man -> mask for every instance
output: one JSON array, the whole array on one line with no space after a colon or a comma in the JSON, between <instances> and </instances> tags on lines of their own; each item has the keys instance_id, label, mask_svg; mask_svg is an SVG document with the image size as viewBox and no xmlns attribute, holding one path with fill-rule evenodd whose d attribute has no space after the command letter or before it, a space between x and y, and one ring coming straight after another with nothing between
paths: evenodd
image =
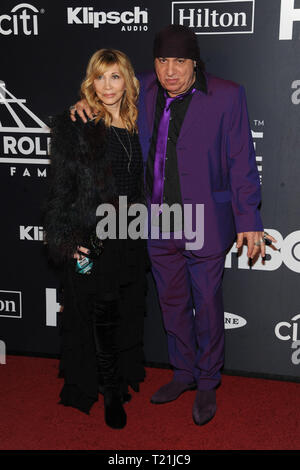
<instances>
[{"instance_id":1,"label":"man","mask_svg":"<svg viewBox=\"0 0 300 470\"><path fill-rule=\"evenodd\" d=\"M226 252L237 235L237 247L241 248L245 239L248 245L248 255L251 259L260 253L265 256L264 237L275 240L264 232L258 209L260 201L260 187L249 123L244 89L235 83L214 77L202 70L197 38L188 28L171 24L156 35L154 43L155 72L140 77L141 87L139 102L139 134L146 165L146 185L149 191L149 199L152 204L191 204L194 212L197 204L204 204L204 245L195 249L187 249L185 234L180 238L174 237L178 230L174 221L171 227L171 235L168 240L162 237L163 228L159 219L159 239L149 239L149 252L167 334L169 358L175 372L172 381L159 389L151 398L151 403L160 404L176 400L183 392L197 388L193 409L194 424L203 425L214 417L216 410L216 388L220 382L220 372L224 359L224 311L222 297L222 281ZM83 108L90 117L92 112L84 103L80 102L75 105L81 115ZM184 222L194 224L190 229L195 229L195 221Z\"/></svg>"}]
</instances>

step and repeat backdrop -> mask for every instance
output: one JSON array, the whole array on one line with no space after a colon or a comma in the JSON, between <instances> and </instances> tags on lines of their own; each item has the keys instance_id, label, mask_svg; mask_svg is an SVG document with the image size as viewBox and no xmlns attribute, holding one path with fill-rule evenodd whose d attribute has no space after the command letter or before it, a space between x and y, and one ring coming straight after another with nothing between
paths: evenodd
<instances>
[{"instance_id":1,"label":"step and repeat backdrop","mask_svg":"<svg viewBox=\"0 0 300 470\"><path fill-rule=\"evenodd\" d=\"M267 260L264 266L259 260L250 270L247 261L246 250L238 257L234 246L227 256L224 277L226 348L225 370L237 373L252 374L300 380L300 193L299 189L300 171L300 0L239 0L207 1L133 0L31 0L27 3L2 0L0 6L0 143L1 213L0 352L51 355L58 356L60 351L59 273L48 265L44 250L41 208L45 196L49 169L49 116L59 113L77 101L79 88L89 58L98 48L109 47L120 49L129 55L137 72L153 69L152 45L155 32L171 23L188 25L197 35L206 70L220 77L241 83L246 88L250 121L263 194L262 213L265 229L277 239L276 248L267 248ZM167 345L154 282L149 274L148 312L145 318L145 353L148 364L168 365Z\"/></svg>"}]
</instances>

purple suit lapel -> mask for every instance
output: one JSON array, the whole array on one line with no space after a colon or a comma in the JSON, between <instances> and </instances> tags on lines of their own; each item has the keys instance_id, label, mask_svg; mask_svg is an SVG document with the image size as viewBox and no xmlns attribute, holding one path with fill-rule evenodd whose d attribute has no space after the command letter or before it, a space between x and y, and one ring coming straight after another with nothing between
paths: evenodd
<instances>
[{"instance_id":1,"label":"purple suit lapel","mask_svg":"<svg viewBox=\"0 0 300 470\"><path fill-rule=\"evenodd\" d=\"M199 126L199 119L203 119L203 124L205 124L205 118L206 114L203 108L207 107L209 94L207 94L200 90L196 90L196 91L193 95L183 122L180 132L179 139L183 138L187 132L189 130L197 123ZM198 111L201 109L201 112Z\"/></svg>"}]
</instances>

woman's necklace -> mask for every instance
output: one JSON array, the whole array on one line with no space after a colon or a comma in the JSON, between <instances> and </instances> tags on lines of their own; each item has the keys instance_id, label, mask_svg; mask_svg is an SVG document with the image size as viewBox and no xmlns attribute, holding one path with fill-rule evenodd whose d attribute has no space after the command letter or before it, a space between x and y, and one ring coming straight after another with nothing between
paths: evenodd
<instances>
[{"instance_id":1,"label":"woman's necklace","mask_svg":"<svg viewBox=\"0 0 300 470\"><path fill-rule=\"evenodd\" d=\"M123 143L116 130L114 126L111 126L116 135L118 139L125 151L127 155L128 159L128 164L127 168L129 173L130 173L130 167L132 156L132 149L130 137L128 132L126 128L125 128L127 136L128 136L129 143L129 147L130 149L129 154L126 147Z\"/></svg>"}]
</instances>

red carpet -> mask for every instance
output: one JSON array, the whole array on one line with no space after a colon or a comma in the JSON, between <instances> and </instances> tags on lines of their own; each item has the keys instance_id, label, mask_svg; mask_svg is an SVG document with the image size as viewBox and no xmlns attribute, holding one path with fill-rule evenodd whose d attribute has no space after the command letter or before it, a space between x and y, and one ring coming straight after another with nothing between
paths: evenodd
<instances>
[{"instance_id":1,"label":"red carpet","mask_svg":"<svg viewBox=\"0 0 300 470\"><path fill-rule=\"evenodd\" d=\"M152 405L148 400L159 386L167 382L172 376L171 371L151 368L147 368L147 376L139 393L132 392L132 401L126 405L128 424L123 430L113 430L104 425L102 396L93 407L89 416L71 408L67 408L57 404L62 380L57 378L58 360L13 356L7 356L7 364L0 366L1 393L0 398L1 433L0 450L186 450L300 450L300 384L259 379L223 376L222 386L217 391L218 410L215 418L204 427L198 427L193 423L191 412L195 391L186 393L175 402L163 405Z\"/></svg>"}]
</instances>

